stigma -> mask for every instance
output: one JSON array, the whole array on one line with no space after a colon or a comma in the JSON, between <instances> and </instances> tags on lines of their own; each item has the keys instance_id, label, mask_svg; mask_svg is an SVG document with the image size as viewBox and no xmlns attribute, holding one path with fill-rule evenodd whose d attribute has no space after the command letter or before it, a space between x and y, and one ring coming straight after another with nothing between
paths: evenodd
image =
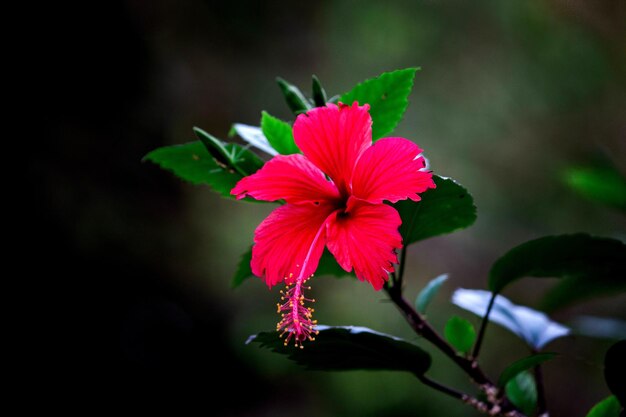
<instances>
[{"instance_id":1,"label":"stigma","mask_svg":"<svg viewBox=\"0 0 626 417\"><path fill-rule=\"evenodd\" d=\"M281 319L277 326L277 331L280 332L280 338L285 337L284 344L286 347L292 339L296 347L303 348L303 341L315 341L315 337L319 332L316 330L317 320L312 320L313 308L306 306L307 303L315 303L314 299L305 297L304 291L312 288L304 285L314 275L304 278L293 280L293 274L286 278L286 289L280 291L281 295L281 302L277 304L277 312L281 315Z\"/></svg>"}]
</instances>

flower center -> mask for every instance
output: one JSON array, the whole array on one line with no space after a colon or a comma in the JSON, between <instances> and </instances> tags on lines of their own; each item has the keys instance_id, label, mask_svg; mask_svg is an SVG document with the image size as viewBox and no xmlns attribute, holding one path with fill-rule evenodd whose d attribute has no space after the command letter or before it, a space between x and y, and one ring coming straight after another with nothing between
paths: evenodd
<instances>
[{"instance_id":1,"label":"flower center","mask_svg":"<svg viewBox=\"0 0 626 417\"><path fill-rule=\"evenodd\" d=\"M335 205L336 210L337 214L337 217L341 219L346 217L350 214L347 211L347 207L348 197L341 197L340 199L336 200Z\"/></svg>"}]
</instances>

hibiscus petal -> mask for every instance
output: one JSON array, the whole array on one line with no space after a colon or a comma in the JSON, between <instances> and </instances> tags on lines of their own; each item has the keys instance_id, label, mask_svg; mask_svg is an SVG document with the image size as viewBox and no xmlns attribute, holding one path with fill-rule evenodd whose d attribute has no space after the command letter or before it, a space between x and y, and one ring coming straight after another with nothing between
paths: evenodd
<instances>
[{"instance_id":1,"label":"hibiscus petal","mask_svg":"<svg viewBox=\"0 0 626 417\"><path fill-rule=\"evenodd\" d=\"M415 143L403 138L385 138L378 141L363 153L355 168L352 179L352 185L353 195L374 204L380 204L384 199L394 203L408 198L414 201L420 201L419 193L423 192L430 188L435 188L431 172L422 171L425 165L424 157L418 156L422 151Z\"/></svg>"},{"instance_id":2,"label":"hibiscus petal","mask_svg":"<svg viewBox=\"0 0 626 417\"><path fill-rule=\"evenodd\" d=\"M318 167L332 179L343 195L349 195L349 183L357 160L367 147L371 145L372 135L371 127L372 121L368 111L369 105L359 106L356 102L351 106L329 104L325 107L316 108L298 116L293 127L294 138L297 145L308 159Z\"/></svg>"},{"instance_id":3,"label":"hibiscus petal","mask_svg":"<svg viewBox=\"0 0 626 417\"><path fill-rule=\"evenodd\" d=\"M288 203L300 203L313 202L319 204L320 202L337 199L339 195L335 186L327 180L322 172L302 155L295 154L293 155L280 155L273 158L269 161L257 172L240 180L232 190L231 194L236 195L238 200L250 195L258 200L273 201L283 199Z\"/></svg>"},{"instance_id":4,"label":"hibiscus petal","mask_svg":"<svg viewBox=\"0 0 626 417\"><path fill-rule=\"evenodd\" d=\"M348 202L346 213L338 212L332 214L327 224L327 246L343 269L349 272L354 267L356 276L362 281L368 280L376 290L380 290L388 278L388 273L394 271L393 264L398 262L395 250L402 247L402 240L398 228L401 223L400 215L393 207L382 204L375 205L352 198Z\"/></svg>"},{"instance_id":5,"label":"hibiscus petal","mask_svg":"<svg viewBox=\"0 0 626 417\"><path fill-rule=\"evenodd\" d=\"M289 282L293 282L298 276L308 277L316 270L325 245L325 222L334 209L332 205L324 204L318 206L308 205L293 205L287 204L274 210L256 229L252 251L251 269L254 274L264 279L270 288L285 279Z\"/></svg>"}]
</instances>

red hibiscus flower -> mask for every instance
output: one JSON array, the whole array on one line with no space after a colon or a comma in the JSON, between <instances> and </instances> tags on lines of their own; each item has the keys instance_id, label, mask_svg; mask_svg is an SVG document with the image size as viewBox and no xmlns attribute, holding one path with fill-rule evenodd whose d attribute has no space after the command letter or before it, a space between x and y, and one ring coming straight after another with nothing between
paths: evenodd
<instances>
[{"instance_id":1,"label":"red hibiscus flower","mask_svg":"<svg viewBox=\"0 0 626 417\"><path fill-rule=\"evenodd\" d=\"M293 127L295 143L303 154L275 156L256 173L242 179L231 192L239 199L249 196L259 200L270 201L284 200L286 204L274 210L256 229L251 264L252 272L265 280L270 288L284 280L288 287L277 310L284 315L277 328L287 334L286 345L293 335L296 345L307 339L313 340L316 321L311 320L312 309L305 307L304 285L316 270L325 245L334 256L341 267L349 273L353 269L359 281L367 280L377 290L381 289L397 261L396 250L403 246L398 227L402 224L398 211L382 201L395 202L406 199L420 201L419 193L435 187L431 173L424 170L425 163L418 146L405 138L384 138L372 144L372 120L369 114L369 105L359 106L356 102L351 106L329 104L325 107L316 108L298 116Z\"/></svg>"}]
</instances>

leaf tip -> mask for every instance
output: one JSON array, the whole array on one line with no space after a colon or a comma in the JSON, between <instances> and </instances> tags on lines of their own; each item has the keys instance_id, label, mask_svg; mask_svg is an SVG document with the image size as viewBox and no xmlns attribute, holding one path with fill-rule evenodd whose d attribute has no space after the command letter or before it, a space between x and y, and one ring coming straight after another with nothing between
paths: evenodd
<instances>
[{"instance_id":1,"label":"leaf tip","mask_svg":"<svg viewBox=\"0 0 626 417\"><path fill-rule=\"evenodd\" d=\"M144 163L149 161L150 162L155 162L151 159L155 150L153 150L149 152L141 158L141 162Z\"/></svg>"},{"instance_id":2,"label":"leaf tip","mask_svg":"<svg viewBox=\"0 0 626 417\"><path fill-rule=\"evenodd\" d=\"M258 334L253 334L249 336L248 337L245 342L245 345L249 345L254 342L257 338Z\"/></svg>"},{"instance_id":3,"label":"leaf tip","mask_svg":"<svg viewBox=\"0 0 626 417\"><path fill-rule=\"evenodd\" d=\"M289 83L283 78L279 76L278 75L275 79L276 83L282 88L280 89L284 89L289 87Z\"/></svg>"}]
</instances>

